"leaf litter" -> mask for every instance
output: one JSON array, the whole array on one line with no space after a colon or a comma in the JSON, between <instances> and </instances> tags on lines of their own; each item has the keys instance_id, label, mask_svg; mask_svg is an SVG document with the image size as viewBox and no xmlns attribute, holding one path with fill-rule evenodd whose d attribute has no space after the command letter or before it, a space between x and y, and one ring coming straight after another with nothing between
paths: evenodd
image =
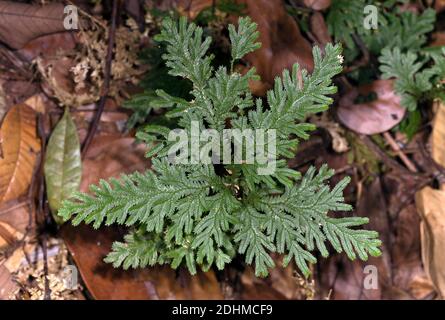
<instances>
[{"instance_id":1,"label":"leaf litter","mask_svg":"<svg viewBox=\"0 0 445 320\"><path fill-rule=\"evenodd\" d=\"M119 229L101 231L95 240L92 232L83 229L84 238L75 243L73 231L65 225L57 238L49 240L47 251L49 272L45 273L42 251L33 236L25 238L30 251L37 252L38 259L28 261L21 249L15 249L12 255L0 256L0 289L10 288L9 297L15 299L41 299L45 297L45 277L48 281L52 299L84 299L85 288L94 298L187 299L202 298L345 299L436 299L444 296L443 253L443 145L443 105L439 105L435 113L427 106L422 105L421 124L408 136L400 133L409 114L402 108L389 80L374 79L363 84L361 78L372 72L373 60L366 64L367 54L362 51L362 60L357 59L337 84L341 90L335 97L338 104L334 112L313 116L309 121L321 128L309 141L303 142L296 157L288 162L304 170L310 163L327 162L338 171L333 182L349 174L354 182L348 187L346 196L356 207L355 214L369 217L385 245L383 258L367 262L376 266L381 276L379 291L363 291L363 264L335 257L317 266L312 279L307 280L296 274L292 268L275 270L268 279L257 279L247 266L231 266L226 275L212 271L194 278L165 268L124 272L110 268L101 261L112 242L123 234ZM49 135L62 116L64 106L69 107L81 141L85 138L104 84L105 58L107 47L107 21L99 17L103 7L94 7L97 22L73 36L55 27L39 33L27 31L22 38L12 39L0 31L0 39L15 50L24 63L33 62L40 77L32 80L14 68L6 73L10 79L0 81L0 118L21 110L37 132L38 118L43 117L44 129ZM115 52L111 72L112 77L109 97L99 129L83 162L82 191L91 183L125 172L148 169L151 163L143 157L145 150L122 125L128 117L128 111L119 108L128 95L142 91L136 85L146 71L137 54L150 38L151 30L141 31L138 27L143 16L148 27L156 29L156 10L143 15L140 8L128 8L139 21L129 20L117 28ZM324 14L332 7L332 1L303 1L303 8L293 2L241 0L244 12L259 24L263 48L240 62L236 69L243 72L246 65L256 67L262 79L249 85L255 94L262 95L282 69L298 62L310 71L312 67L311 44L323 45L332 40ZM28 198L36 196L39 183L33 176L38 175L38 159L41 154L39 138L36 134L31 144L35 153L29 156L23 178L6 180L21 185L3 192L0 212L15 212L11 219L7 214L1 214L0 252L18 242L26 232ZM212 1L197 1L191 6L185 1L162 1L158 8L169 8L176 2L181 4L180 13L196 18L203 9L212 9ZM81 287L71 290L65 288L62 280L64 267L76 263L83 282ZM219 51L227 45L221 21L211 23L207 31L217 38ZM419 169L417 173L410 172L401 158L406 156ZM443 45L443 30L434 33L432 45ZM88 258L79 252L89 245L94 253ZM115 285L121 288L120 293L106 293L105 289ZM217 8L216 12L228 22L233 17ZM7 141L3 138L0 150L10 153ZM0 187L4 180L1 174L5 157L0 157ZM9 118L0 122L3 132L8 129ZM415 141L425 145L426 154L420 151ZM443 10L442 1L436 1L436 10ZM100 280L95 279L94 270L100 270ZM14 9L0 9L0 16ZM23 204L20 210L9 210L18 204ZM11 221L21 221L19 228ZM32 107L18 104L25 101ZM388 143L388 131L393 140ZM414 5L410 10L421 11ZM150 3L150 11L157 5ZM153 111L150 116L159 116Z\"/></svg>"}]
</instances>

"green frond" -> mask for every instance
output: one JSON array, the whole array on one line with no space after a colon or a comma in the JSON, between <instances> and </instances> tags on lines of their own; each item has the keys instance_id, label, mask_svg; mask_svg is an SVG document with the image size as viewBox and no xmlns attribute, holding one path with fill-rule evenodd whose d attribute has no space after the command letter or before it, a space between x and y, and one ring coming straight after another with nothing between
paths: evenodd
<instances>
[{"instance_id":1,"label":"green frond","mask_svg":"<svg viewBox=\"0 0 445 320\"><path fill-rule=\"evenodd\" d=\"M246 16L247 17L241 17L238 21L238 26L237 31L233 25L229 25L229 34L231 45L232 65L237 60L242 59L245 55L258 49L261 47L261 43L256 42L259 36L259 32L256 30L257 24L251 21L250 17Z\"/></svg>"},{"instance_id":2,"label":"green frond","mask_svg":"<svg viewBox=\"0 0 445 320\"><path fill-rule=\"evenodd\" d=\"M417 104L424 94L432 88L431 78L435 75L428 71L419 71L423 68L424 63L418 61L418 57L415 53L409 52L405 53L401 53L400 49L397 47L393 49L385 48L380 56L379 61L381 64L380 69L382 73L382 79L396 78L394 89L401 97L401 104L409 110L413 111L417 108Z\"/></svg>"},{"instance_id":3,"label":"green frond","mask_svg":"<svg viewBox=\"0 0 445 320\"><path fill-rule=\"evenodd\" d=\"M314 68L312 75L295 64L291 71L285 70L267 94L267 106L263 106L261 98L254 101L249 90L249 80L256 78L253 68L243 75L223 67L212 68L212 56L207 54L211 38L203 38L203 29L183 18L178 21L164 18L161 32L156 38L165 48L163 56L172 77L181 77L190 88L188 93L179 95L162 87L158 91L154 88L142 95L136 96L126 105L140 113L134 123L145 117L154 108L168 108L165 122L153 122L139 129L136 137L150 146L147 156L152 157L152 169L142 173L137 172L91 186L89 194L79 193L64 203L58 214L75 225L85 222L97 228L103 225L119 224L131 227L132 231L120 242L114 243L111 252L105 260L116 267L135 268L167 263L174 269L184 265L192 275L200 268L205 271L214 266L221 270L238 254L244 256L246 263L254 265L256 276L266 276L275 264L272 253L284 254L284 266L293 261L306 277L310 272L309 265L316 262L313 251L318 250L325 258L329 254L328 243L338 252L344 252L351 258L365 259L370 255L379 255L379 241L375 232L359 229L368 219L354 217L334 218L331 211L351 211L351 206L344 203L343 191L349 180L345 179L331 189L328 183L334 172L323 165L318 171L311 167L302 178L299 172L288 168L286 158L293 158L300 139L307 139L314 126L304 122L308 115L325 110L332 102L330 95L337 92L332 79L342 71L341 45L326 44L323 55L319 48L313 48ZM168 152L174 142L168 141L173 125L180 127L188 138L192 137L192 122L202 129L211 129L221 135L228 128L251 132L260 129L267 133L263 140L255 140L255 148L264 147L265 152L261 160L228 164L182 164L169 162ZM248 17L239 19L238 28L229 25L229 34L232 44L232 63L258 48L256 25ZM406 64L394 65L395 70L386 70L389 76L398 76ZM269 174L258 174L271 160L275 160ZM276 138L276 151L269 142L269 138ZM243 135L232 139L251 139ZM415 76L414 85L422 84Z\"/></svg>"}]
</instances>

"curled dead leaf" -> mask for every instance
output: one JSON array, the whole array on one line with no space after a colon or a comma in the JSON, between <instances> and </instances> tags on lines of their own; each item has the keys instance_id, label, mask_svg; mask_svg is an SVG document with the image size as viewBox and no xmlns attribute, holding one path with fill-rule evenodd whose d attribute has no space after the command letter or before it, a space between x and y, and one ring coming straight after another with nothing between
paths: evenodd
<instances>
[{"instance_id":1,"label":"curled dead leaf","mask_svg":"<svg viewBox=\"0 0 445 320\"><path fill-rule=\"evenodd\" d=\"M213 5L213 1L211 0L178 0L177 3L177 9L179 13L190 18L191 20L195 19L202 10Z\"/></svg>"},{"instance_id":2,"label":"curled dead leaf","mask_svg":"<svg viewBox=\"0 0 445 320\"><path fill-rule=\"evenodd\" d=\"M34 221L33 217L35 213L30 211L30 202L23 200L12 200L0 205L0 254L3 249L7 250L13 246L17 241L21 239L24 234L27 233L27 229L30 228L29 231L33 231Z\"/></svg>"},{"instance_id":3,"label":"curled dead leaf","mask_svg":"<svg viewBox=\"0 0 445 320\"><path fill-rule=\"evenodd\" d=\"M445 104L438 101L434 104L437 106L436 110L436 114L434 119L432 135L431 136L431 147L432 157L436 163L440 165L445 168Z\"/></svg>"},{"instance_id":4,"label":"curled dead leaf","mask_svg":"<svg viewBox=\"0 0 445 320\"><path fill-rule=\"evenodd\" d=\"M75 227L65 224L62 228L62 236L75 261L86 286L93 297L100 300L123 300L127 299L136 300L183 299L223 299L218 281L212 271L206 273L200 272L193 277L187 272L178 274L168 266L158 266L151 268L131 270L116 269L111 265L103 262L103 258L107 255L111 248L112 242L120 240L121 236L117 230L112 228L103 228L98 231L86 225Z\"/></svg>"},{"instance_id":5,"label":"curled dead leaf","mask_svg":"<svg viewBox=\"0 0 445 320\"><path fill-rule=\"evenodd\" d=\"M75 34L66 31L53 34L47 35L42 36L32 40L16 52L27 61L31 61L40 56L52 57L72 53L75 48L76 44L76 39Z\"/></svg>"},{"instance_id":6,"label":"curled dead leaf","mask_svg":"<svg viewBox=\"0 0 445 320\"><path fill-rule=\"evenodd\" d=\"M443 266L445 265L445 209L444 205L445 201L445 191L439 190L435 190L430 187L426 187L416 193L416 204L418 212L422 219L421 226L422 259L425 270L443 300L445 297L445 270Z\"/></svg>"},{"instance_id":7,"label":"curled dead leaf","mask_svg":"<svg viewBox=\"0 0 445 320\"><path fill-rule=\"evenodd\" d=\"M388 131L402 121L406 111L400 104L400 97L393 91L393 80L377 80L372 83L356 88L354 88L348 92L340 99L337 111L337 115L340 121L348 128L361 134L371 135ZM371 101L360 103L355 101L361 97ZM371 96L375 94L376 98Z\"/></svg>"},{"instance_id":8,"label":"curled dead leaf","mask_svg":"<svg viewBox=\"0 0 445 320\"><path fill-rule=\"evenodd\" d=\"M56 3L48 4L44 6L32 5L10 1L0 1L0 40L8 45L12 48L17 49L22 47L31 40L43 35L57 32L66 31L63 24L64 14L64 5L60 3Z\"/></svg>"},{"instance_id":9,"label":"curled dead leaf","mask_svg":"<svg viewBox=\"0 0 445 320\"><path fill-rule=\"evenodd\" d=\"M36 115L35 111L25 104L17 104L7 114L2 124L0 131L0 145L2 153L0 155L0 203L17 198L25 193L30 185L37 157L40 150L40 142L36 131Z\"/></svg>"}]
</instances>

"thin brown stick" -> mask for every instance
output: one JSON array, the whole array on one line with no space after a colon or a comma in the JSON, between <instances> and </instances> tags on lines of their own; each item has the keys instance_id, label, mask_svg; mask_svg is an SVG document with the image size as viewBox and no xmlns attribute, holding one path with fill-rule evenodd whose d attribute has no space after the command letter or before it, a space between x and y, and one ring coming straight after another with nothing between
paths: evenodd
<instances>
[{"instance_id":1,"label":"thin brown stick","mask_svg":"<svg viewBox=\"0 0 445 320\"><path fill-rule=\"evenodd\" d=\"M43 234L41 241L41 245L43 253L44 265L43 263L44 273L44 300L51 300L51 290L49 286L49 281L48 276L49 272L48 267L47 246L47 235Z\"/></svg>"},{"instance_id":2,"label":"thin brown stick","mask_svg":"<svg viewBox=\"0 0 445 320\"><path fill-rule=\"evenodd\" d=\"M102 90L101 97L99 103L97 112L95 114L88 133L84 141L82 148L82 158L84 158L93 138L97 131L101 116L104 110L106 100L108 97L110 87L111 75L111 70L113 55L113 51L115 40L115 36L117 24L117 17L118 7L121 1L119 0L113 0L112 18L111 25L110 24L106 61L104 73L104 84Z\"/></svg>"},{"instance_id":3,"label":"thin brown stick","mask_svg":"<svg viewBox=\"0 0 445 320\"><path fill-rule=\"evenodd\" d=\"M410 171L405 167L400 164L395 160L390 157L384 152L367 136L363 135L359 135L359 139L372 151L384 162L386 166L395 170L397 170L404 173L410 173Z\"/></svg>"},{"instance_id":4,"label":"thin brown stick","mask_svg":"<svg viewBox=\"0 0 445 320\"><path fill-rule=\"evenodd\" d=\"M383 135L385 139L393 150L405 165L411 172L417 173L418 171L416 167L412 162L401 149L390 133L384 131Z\"/></svg>"},{"instance_id":5,"label":"thin brown stick","mask_svg":"<svg viewBox=\"0 0 445 320\"><path fill-rule=\"evenodd\" d=\"M27 63L17 54L14 52L10 50L5 46L1 44L0 45L0 56L2 56L11 63L11 66L15 67L15 68L23 77L27 79L32 78L32 74L26 67Z\"/></svg>"},{"instance_id":6,"label":"thin brown stick","mask_svg":"<svg viewBox=\"0 0 445 320\"><path fill-rule=\"evenodd\" d=\"M43 118L41 113L39 112L37 122L38 120L38 134L41 140L41 159L39 169L39 173L38 178L40 179L39 183L38 202L38 213L40 213L36 215L37 224L41 223L44 227L51 223L51 219L48 211L45 205L46 195L46 188L43 171L44 171L44 163L46 147L46 143L47 137L44 129ZM51 290L49 286L48 272L47 253L47 236L44 229L43 231L39 236L39 241L43 252L44 262L44 300L51 300Z\"/></svg>"}]
</instances>

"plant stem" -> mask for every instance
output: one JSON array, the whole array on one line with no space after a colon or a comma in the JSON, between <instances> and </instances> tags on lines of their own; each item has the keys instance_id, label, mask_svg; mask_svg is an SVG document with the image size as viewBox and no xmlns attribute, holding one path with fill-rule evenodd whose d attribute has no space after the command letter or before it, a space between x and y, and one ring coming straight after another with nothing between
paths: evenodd
<instances>
[{"instance_id":1,"label":"plant stem","mask_svg":"<svg viewBox=\"0 0 445 320\"><path fill-rule=\"evenodd\" d=\"M82 158L84 158L89 147L96 132L97 131L101 116L104 110L106 100L108 97L110 87L111 75L111 70L113 55L113 50L115 41L115 37L117 22L117 14L119 5L121 1L119 0L114 0L113 3L112 15L112 19L111 24L109 28L109 33L107 53L104 74L104 82L99 103L97 112L95 114L88 133L84 141L82 148Z\"/></svg>"}]
</instances>

